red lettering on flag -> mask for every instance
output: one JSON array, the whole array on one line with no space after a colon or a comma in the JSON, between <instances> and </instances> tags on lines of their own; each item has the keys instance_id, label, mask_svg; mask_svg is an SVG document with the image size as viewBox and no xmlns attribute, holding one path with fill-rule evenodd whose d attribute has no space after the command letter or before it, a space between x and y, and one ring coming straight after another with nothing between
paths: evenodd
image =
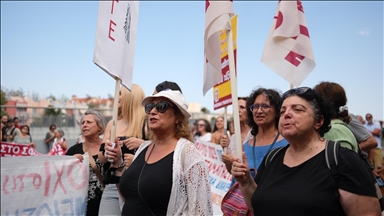
<instances>
[{"instance_id":1,"label":"red lettering on flag","mask_svg":"<svg viewBox=\"0 0 384 216\"><path fill-rule=\"evenodd\" d=\"M283 21L283 15L281 11L279 11L278 14L279 15L274 17L276 20L276 24L275 29L279 28L281 25Z\"/></svg>"},{"instance_id":2,"label":"red lettering on flag","mask_svg":"<svg viewBox=\"0 0 384 216\"><path fill-rule=\"evenodd\" d=\"M298 66L299 66L301 62L305 57L301 55L294 52L290 51L286 57L285 56L285 60L286 60L292 64L297 67Z\"/></svg>"},{"instance_id":3,"label":"red lettering on flag","mask_svg":"<svg viewBox=\"0 0 384 216\"><path fill-rule=\"evenodd\" d=\"M302 2L301 1L297 1L297 4L298 10L304 13L304 8L303 10Z\"/></svg>"},{"instance_id":4,"label":"red lettering on flag","mask_svg":"<svg viewBox=\"0 0 384 216\"><path fill-rule=\"evenodd\" d=\"M108 37L113 41L115 41L115 40L111 35L111 31L114 32L114 28L113 30L112 25L116 26L116 23L114 21L110 20L109 31Z\"/></svg>"},{"instance_id":5,"label":"red lettering on flag","mask_svg":"<svg viewBox=\"0 0 384 216\"><path fill-rule=\"evenodd\" d=\"M307 27L302 25L298 26L300 27L300 32L301 34L306 36L309 37L309 32Z\"/></svg>"},{"instance_id":6,"label":"red lettering on flag","mask_svg":"<svg viewBox=\"0 0 384 216\"><path fill-rule=\"evenodd\" d=\"M113 14L114 8L114 2L117 1L115 2L119 3L119 0L112 0L111 14Z\"/></svg>"},{"instance_id":7,"label":"red lettering on flag","mask_svg":"<svg viewBox=\"0 0 384 216\"><path fill-rule=\"evenodd\" d=\"M206 0L206 4L205 11L205 13L210 5L209 0Z\"/></svg>"}]
</instances>

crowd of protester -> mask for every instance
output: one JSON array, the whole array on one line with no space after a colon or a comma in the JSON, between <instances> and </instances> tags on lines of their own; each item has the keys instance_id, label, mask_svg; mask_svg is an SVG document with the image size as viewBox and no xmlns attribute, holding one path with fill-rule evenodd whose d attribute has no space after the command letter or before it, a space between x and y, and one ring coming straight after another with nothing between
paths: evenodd
<instances>
[{"instance_id":1,"label":"crowd of protester","mask_svg":"<svg viewBox=\"0 0 384 216\"><path fill-rule=\"evenodd\" d=\"M348 113L347 99L345 91L341 85L333 82L321 82L312 88L302 87L291 89L282 94L280 90L260 88L253 89L248 97L238 97L240 128L240 138L243 151L242 161L236 154L236 143L233 119L225 123L223 115L212 120L196 119L191 127L187 122L191 116L188 112L188 105L177 82L164 81L156 86L152 95L146 97L140 85L133 84L131 92L121 86L118 101L118 117L114 131L112 120L106 124L102 115L98 111L89 110L82 115L80 136L71 148L64 136L64 131L52 124L43 140L50 155L68 155L83 160L83 155L88 153L90 165L87 215L213 215L212 203L207 165L194 144L199 141L210 142L221 146L224 150L221 158L233 178L232 185L238 181L247 207L256 214L265 215L309 215L313 214L328 215L374 215L380 212L375 190L370 181L369 176L358 161L357 153L364 152L377 179L384 179L384 155L382 148L384 133L384 121L373 121L373 114L367 113L364 117ZM35 147L28 125L19 125L18 117L10 118L4 114L1 118L1 138L3 142L29 145ZM341 147L339 156L340 178L338 182L332 181L331 171L327 169L324 154L328 139L339 142ZM277 150L273 160L266 161L266 155ZM254 174L249 170L257 170Z\"/></svg>"}]
</instances>

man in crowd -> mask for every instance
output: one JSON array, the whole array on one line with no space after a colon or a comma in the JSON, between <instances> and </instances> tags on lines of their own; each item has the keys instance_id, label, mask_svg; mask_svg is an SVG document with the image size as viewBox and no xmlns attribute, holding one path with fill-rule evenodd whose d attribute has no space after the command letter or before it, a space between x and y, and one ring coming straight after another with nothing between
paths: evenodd
<instances>
[{"instance_id":1,"label":"man in crowd","mask_svg":"<svg viewBox=\"0 0 384 216\"><path fill-rule=\"evenodd\" d=\"M13 140L16 135L20 135L21 133L20 129L16 128L14 125L13 119L9 119L7 122L7 129L5 135L6 133L6 142L13 142Z\"/></svg>"},{"instance_id":2,"label":"man in crowd","mask_svg":"<svg viewBox=\"0 0 384 216\"><path fill-rule=\"evenodd\" d=\"M367 115L366 113L366 122L368 122L364 125L367 129L372 135L374 137L378 144L376 148L374 149L373 164L375 168L375 169L380 168L382 168L382 157L383 159L382 152L382 146L380 136L381 138L381 128L378 122L375 122L374 123L372 114L368 113Z\"/></svg>"},{"instance_id":3,"label":"man in crowd","mask_svg":"<svg viewBox=\"0 0 384 216\"><path fill-rule=\"evenodd\" d=\"M1 121L4 125L2 129L2 134L1 141L6 141L6 133L7 125L8 117L7 115L3 115L1 118Z\"/></svg>"}]
</instances>

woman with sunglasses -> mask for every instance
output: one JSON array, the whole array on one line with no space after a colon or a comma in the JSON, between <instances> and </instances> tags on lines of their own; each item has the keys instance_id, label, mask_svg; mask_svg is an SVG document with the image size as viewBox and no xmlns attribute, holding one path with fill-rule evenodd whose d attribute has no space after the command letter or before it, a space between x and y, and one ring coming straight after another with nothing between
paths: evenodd
<instances>
[{"instance_id":1,"label":"woman with sunglasses","mask_svg":"<svg viewBox=\"0 0 384 216\"><path fill-rule=\"evenodd\" d=\"M122 211L122 215L212 215L212 199L210 191L210 186L208 170L205 162L192 142L192 135L188 123L188 119L192 116L187 112L188 106L182 94L178 91L164 90L152 96L146 97L142 103L148 116L149 127L153 136L151 141L147 141L140 146L130 167L122 175L120 181L120 190L126 201ZM119 176L123 173L121 154L120 148L114 147L113 149L111 143L107 141L106 155L114 160L113 165L115 168L115 175Z\"/></svg>"},{"instance_id":2,"label":"woman with sunglasses","mask_svg":"<svg viewBox=\"0 0 384 216\"><path fill-rule=\"evenodd\" d=\"M199 119L197 124L197 128L199 133L199 137L196 139L199 140L209 142L211 142L212 136L211 130L211 126L208 120L204 119Z\"/></svg>"},{"instance_id":3,"label":"woman with sunglasses","mask_svg":"<svg viewBox=\"0 0 384 216\"><path fill-rule=\"evenodd\" d=\"M323 137L330 128L330 115L329 104L320 96L318 92L306 87L288 90L282 97L282 105L280 110L279 131L290 144L274 152L272 159L268 160L264 159L259 168L254 180L249 171L249 163L245 154L243 154L243 164L237 157L232 166L232 174L240 184L240 188L248 207L257 215L375 215L380 216L380 208L372 178L357 154L349 149L345 148L339 148L338 159L338 171L339 177L337 181L327 166L325 158L325 149L326 141Z\"/></svg>"},{"instance_id":4,"label":"woman with sunglasses","mask_svg":"<svg viewBox=\"0 0 384 216\"><path fill-rule=\"evenodd\" d=\"M36 148L36 144L33 142L29 132L30 130L28 125L22 125L21 128L21 133L20 135L16 135L13 141L14 143L19 144L25 144L29 145L34 148Z\"/></svg>"}]
</instances>

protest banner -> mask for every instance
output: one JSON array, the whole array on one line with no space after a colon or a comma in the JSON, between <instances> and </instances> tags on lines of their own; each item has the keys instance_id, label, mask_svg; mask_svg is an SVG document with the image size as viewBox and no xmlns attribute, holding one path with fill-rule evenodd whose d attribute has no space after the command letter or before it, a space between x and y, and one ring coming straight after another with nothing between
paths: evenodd
<instances>
[{"instance_id":1,"label":"protest banner","mask_svg":"<svg viewBox=\"0 0 384 216\"><path fill-rule=\"evenodd\" d=\"M222 74L221 81L214 86L213 91L214 97L213 95L214 101L214 110L216 110L228 106L232 104L231 89L230 73L228 53L228 46L229 36L225 30L220 31L220 40L221 62L221 70ZM238 15L236 14L231 18L232 34L233 52L235 65L236 67L237 37L237 19Z\"/></svg>"},{"instance_id":2,"label":"protest banner","mask_svg":"<svg viewBox=\"0 0 384 216\"><path fill-rule=\"evenodd\" d=\"M93 60L95 64L115 79L121 80L121 84L131 91L134 62L134 57L136 41L136 34L138 19L139 5L139 1L123 1L114 0L110 1L99 1L99 8L95 43L94 56Z\"/></svg>"},{"instance_id":3,"label":"protest banner","mask_svg":"<svg viewBox=\"0 0 384 216\"><path fill-rule=\"evenodd\" d=\"M20 156L38 156L43 155L38 152L32 147L28 145L22 144L9 143L5 142L1 142L0 152L1 156L1 157Z\"/></svg>"},{"instance_id":4,"label":"protest banner","mask_svg":"<svg viewBox=\"0 0 384 216\"><path fill-rule=\"evenodd\" d=\"M81 163L76 157L62 156L41 156L39 157L1 157L1 215L85 215L86 211L88 188L89 162L87 155Z\"/></svg>"},{"instance_id":5,"label":"protest banner","mask_svg":"<svg viewBox=\"0 0 384 216\"><path fill-rule=\"evenodd\" d=\"M221 208L221 202L224 196L228 190L231 184L232 176L228 172L225 165L221 160L221 156L223 152L222 147L219 145L209 142L198 140L195 144L200 153L203 157L207 165L209 172L211 187L212 196L213 212L214 215L223 215Z\"/></svg>"}]
</instances>

